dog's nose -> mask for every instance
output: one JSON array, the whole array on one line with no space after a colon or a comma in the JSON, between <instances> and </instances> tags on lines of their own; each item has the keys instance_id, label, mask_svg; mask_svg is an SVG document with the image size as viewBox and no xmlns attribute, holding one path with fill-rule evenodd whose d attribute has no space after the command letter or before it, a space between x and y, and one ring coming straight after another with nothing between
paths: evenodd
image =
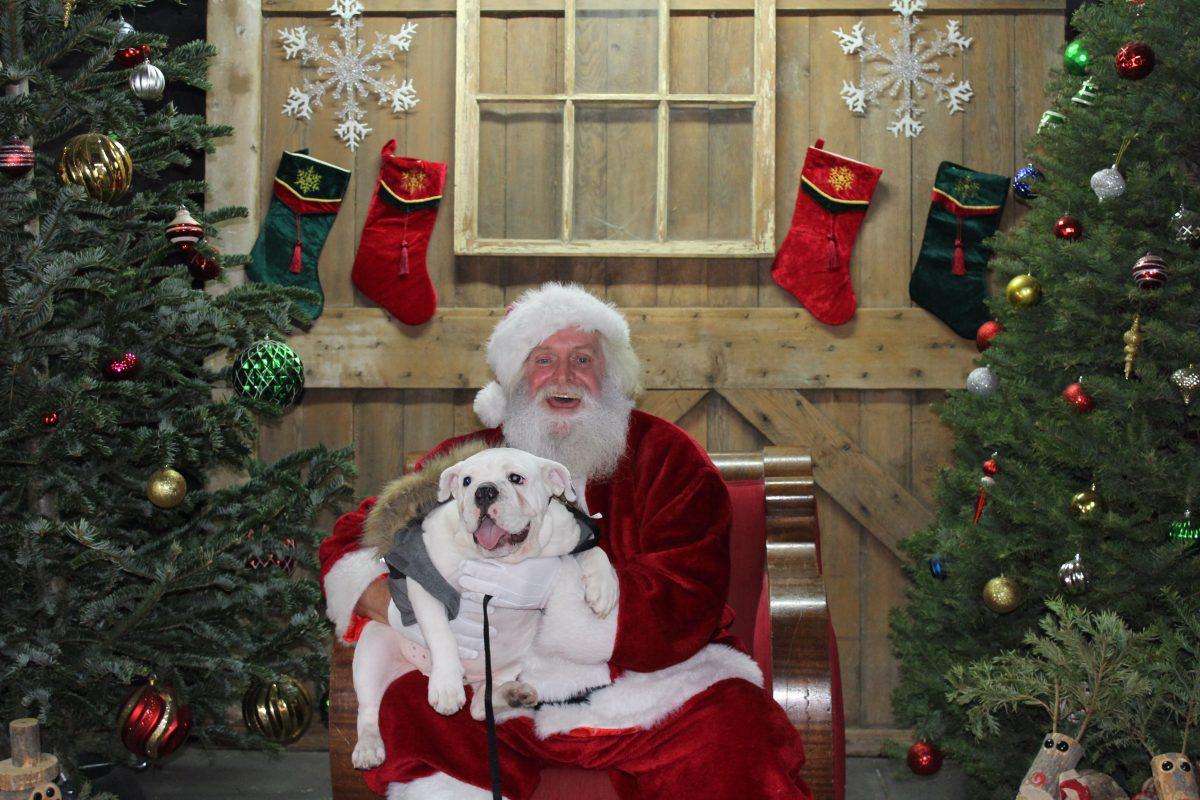
<instances>
[{"instance_id":1,"label":"dog's nose","mask_svg":"<svg viewBox=\"0 0 1200 800\"><path fill-rule=\"evenodd\" d=\"M493 503L498 496L499 492L495 484L489 482L481 484L475 489L475 502L477 506L485 509Z\"/></svg>"}]
</instances>

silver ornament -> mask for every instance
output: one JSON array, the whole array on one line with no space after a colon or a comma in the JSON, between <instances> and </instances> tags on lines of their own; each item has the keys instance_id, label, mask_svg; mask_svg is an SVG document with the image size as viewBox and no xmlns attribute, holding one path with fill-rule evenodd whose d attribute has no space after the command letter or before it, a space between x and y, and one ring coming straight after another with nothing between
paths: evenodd
<instances>
[{"instance_id":1,"label":"silver ornament","mask_svg":"<svg viewBox=\"0 0 1200 800\"><path fill-rule=\"evenodd\" d=\"M1170 223L1176 234L1175 241L1196 246L1200 243L1200 214L1186 208L1181 204L1179 208L1171 218Z\"/></svg>"},{"instance_id":2,"label":"silver ornament","mask_svg":"<svg viewBox=\"0 0 1200 800\"><path fill-rule=\"evenodd\" d=\"M1090 181L1090 186L1101 202L1107 199L1118 197L1125 192L1126 185L1123 177L1115 164L1109 168L1100 170L1093 174Z\"/></svg>"},{"instance_id":3,"label":"silver ornament","mask_svg":"<svg viewBox=\"0 0 1200 800\"><path fill-rule=\"evenodd\" d=\"M129 86L135 96L143 100L157 100L161 97L165 89L165 77L159 69L147 60L132 69L129 79Z\"/></svg>"},{"instance_id":4,"label":"silver ornament","mask_svg":"<svg viewBox=\"0 0 1200 800\"><path fill-rule=\"evenodd\" d=\"M1058 574L1060 585L1070 594L1082 594L1087 589L1088 578L1078 552L1072 560L1064 563L1060 566Z\"/></svg>"},{"instance_id":5,"label":"silver ornament","mask_svg":"<svg viewBox=\"0 0 1200 800\"><path fill-rule=\"evenodd\" d=\"M127 21L123 18L119 18L117 31L118 39L122 39L136 32L134 26Z\"/></svg>"},{"instance_id":6,"label":"silver ornament","mask_svg":"<svg viewBox=\"0 0 1200 800\"><path fill-rule=\"evenodd\" d=\"M987 366L976 368L969 373L966 383L966 387L970 393L977 397L984 398L990 397L996 390L998 384L997 377Z\"/></svg>"},{"instance_id":7,"label":"silver ornament","mask_svg":"<svg viewBox=\"0 0 1200 800\"><path fill-rule=\"evenodd\" d=\"M1191 400L1195 393L1197 388L1200 388L1200 373L1196 370L1194 365L1190 365L1186 368L1182 368L1173 372L1170 379L1177 387L1181 392L1185 405L1189 405Z\"/></svg>"}]
</instances>

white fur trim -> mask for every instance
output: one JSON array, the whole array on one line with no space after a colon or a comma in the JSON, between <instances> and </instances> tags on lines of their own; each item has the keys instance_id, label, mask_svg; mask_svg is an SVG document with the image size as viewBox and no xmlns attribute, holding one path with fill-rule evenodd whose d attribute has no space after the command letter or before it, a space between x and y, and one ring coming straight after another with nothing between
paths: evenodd
<instances>
[{"instance_id":1,"label":"white fur trim","mask_svg":"<svg viewBox=\"0 0 1200 800\"><path fill-rule=\"evenodd\" d=\"M338 640L341 641L350 623L353 611L364 590L376 579L387 571L376 552L364 549L346 553L331 567L324 580L324 586L326 601L326 614L335 627Z\"/></svg>"},{"instance_id":2,"label":"white fur trim","mask_svg":"<svg viewBox=\"0 0 1200 800\"><path fill-rule=\"evenodd\" d=\"M387 789L387 800L491 800L492 795L491 791L462 782L444 773L435 773L408 783L389 783Z\"/></svg>"},{"instance_id":3,"label":"white fur trim","mask_svg":"<svg viewBox=\"0 0 1200 800\"><path fill-rule=\"evenodd\" d=\"M605 728L652 727L700 692L718 682L730 678L740 678L761 687L763 683L761 671L750 657L726 645L710 644L684 662L651 673L625 672L611 685L597 691L584 703L544 707L535 714L537 735L544 737L582 727Z\"/></svg>"},{"instance_id":4,"label":"white fur trim","mask_svg":"<svg viewBox=\"0 0 1200 800\"><path fill-rule=\"evenodd\" d=\"M509 389L520 374L529 352L548 337L565 328L577 327L586 332L598 332L601 336L608 376L617 380L623 394L633 398L640 390L640 364L632 348L628 323L615 305L599 299L578 285L550 282L522 294L496 326L487 344L487 361L496 376L500 388ZM497 391L485 387L480 394ZM477 396L476 409L478 414L480 401ZM484 402L494 403L490 395ZM492 424L480 414L485 424Z\"/></svg>"},{"instance_id":5,"label":"white fur trim","mask_svg":"<svg viewBox=\"0 0 1200 800\"><path fill-rule=\"evenodd\" d=\"M507 415L506 410L507 401L504 390L495 380L487 384L477 393L473 405L474 411L486 427L497 427L502 424Z\"/></svg>"}]
</instances>

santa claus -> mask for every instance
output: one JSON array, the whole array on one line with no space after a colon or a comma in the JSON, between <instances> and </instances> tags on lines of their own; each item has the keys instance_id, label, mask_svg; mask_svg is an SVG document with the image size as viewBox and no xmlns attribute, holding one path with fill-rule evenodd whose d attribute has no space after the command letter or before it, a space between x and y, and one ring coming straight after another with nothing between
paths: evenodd
<instances>
[{"instance_id":1,"label":"santa claus","mask_svg":"<svg viewBox=\"0 0 1200 800\"><path fill-rule=\"evenodd\" d=\"M487 345L487 360L497 379L478 393L474 408L488 429L441 444L432 456L473 438L520 448L567 465L588 513L601 515L601 545L615 566L620 588L615 639L564 643L564 647L601 649L580 656L608 661L613 682L584 703L559 707L536 721L527 717L504 722L497 727L505 798L527 800L535 789L541 764L555 763L607 770L621 798L703 797L707 800L796 800L810 796L799 775L804 753L796 730L762 685L761 676L727 631L733 616L726 603L729 580L730 501L724 482L702 448L680 428L633 408L641 371L621 312L576 286L550 283L524 294L497 325ZM425 675L412 671L390 685L379 715L387 760L365 775L370 787L394 800L485 800L491 797L485 727L464 711L444 717L428 706ZM368 618L387 622L389 597L378 556L362 547L362 527L374 504L374 497L340 519L319 550L328 612L340 638L351 642ZM501 569L464 567L466 594L455 622L460 648L469 654L481 647L482 595L510 608L542 608L558 566L558 559L533 559Z\"/></svg>"}]
</instances>

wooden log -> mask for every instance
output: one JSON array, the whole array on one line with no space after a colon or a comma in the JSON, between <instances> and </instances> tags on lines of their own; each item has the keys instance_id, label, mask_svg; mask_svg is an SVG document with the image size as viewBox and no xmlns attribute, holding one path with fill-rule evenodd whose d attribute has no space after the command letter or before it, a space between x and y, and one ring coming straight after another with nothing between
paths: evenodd
<instances>
[{"instance_id":1,"label":"wooden log","mask_svg":"<svg viewBox=\"0 0 1200 800\"><path fill-rule=\"evenodd\" d=\"M10 738L12 745L12 758L0 762L0 800L7 800L11 797L27 797L30 790L52 781L59 773L58 759L53 755L40 753L40 736L37 720L30 718L21 718L10 723Z\"/></svg>"},{"instance_id":2,"label":"wooden log","mask_svg":"<svg viewBox=\"0 0 1200 800\"><path fill-rule=\"evenodd\" d=\"M1033 761L1020 784L1017 796L1018 800L1057 800L1060 775L1074 769L1083 756L1084 750L1078 741L1068 735L1060 733L1047 733L1044 738Z\"/></svg>"},{"instance_id":3,"label":"wooden log","mask_svg":"<svg viewBox=\"0 0 1200 800\"><path fill-rule=\"evenodd\" d=\"M1159 800L1200 800L1200 789L1198 789L1195 767L1184 753L1164 753L1151 758L1151 772Z\"/></svg>"}]
</instances>

